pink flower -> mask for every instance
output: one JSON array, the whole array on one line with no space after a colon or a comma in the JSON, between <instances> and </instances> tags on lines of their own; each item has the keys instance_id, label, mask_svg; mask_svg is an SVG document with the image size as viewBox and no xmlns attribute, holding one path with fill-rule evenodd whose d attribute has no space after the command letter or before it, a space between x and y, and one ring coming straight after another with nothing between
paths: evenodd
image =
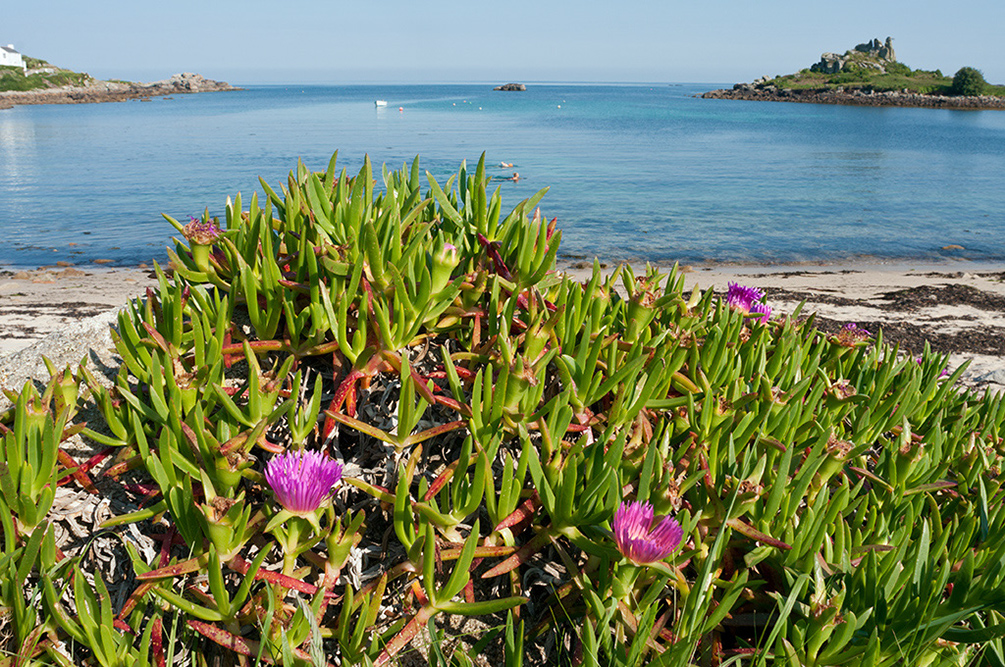
<instances>
[{"instance_id":1,"label":"pink flower","mask_svg":"<svg viewBox=\"0 0 1005 667\"><path fill-rule=\"evenodd\" d=\"M849 322L844 325L835 337L835 342L840 345L846 347L853 347L859 343L866 341L872 335L869 331L863 328L858 327L856 323Z\"/></svg>"},{"instance_id":2,"label":"pink flower","mask_svg":"<svg viewBox=\"0 0 1005 667\"><path fill-rule=\"evenodd\" d=\"M729 282L726 298L727 305L745 313L749 313L753 304L762 300L765 295L763 291L759 289L738 284L734 282Z\"/></svg>"},{"instance_id":3,"label":"pink flower","mask_svg":"<svg viewBox=\"0 0 1005 667\"><path fill-rule=\"evenodd\" d=\"M647 502L634 502L621 505L616 511L612 524L615 542L620 552L627 558L637 564L643 564L661 561L671 554L681 543L683 536L683 530L677 521L670 517L655 517L652 505Z\"/></svg>"},{"instance_id":4,"label":"pink flower","mask_svg":"<svg viewBox=\"0 0 1005 667\"><path fill-rule=\"evenodd\" d=\"M190 217L191 221L182 228L182 232L186 239L193 243L201 245L211 245L220 236L220 230L216 223L209 221L203 222L194 217Z\"/></svg>"},{"instance_id":5,"label":"pink flower","mask_svg":"<svg viewBox=\"0 0 1005 667\"><path fill-rule=\"evenodd\" d=\"M766 294L760 289L741 285L730 281L725 299L728 306L746 314L757 314L762 316L755 319L761 323L766 323L770 318L772 309L762 302Z\"/></svg>"},{"instance_id":6,"label":"pink flower","mask_svg":"<svg viewBox=\"0 0 1005 667\"><path fill-rule=\"evenodd\" d=\"M752 314L760 314L761 317L755 319L762 323L766 323L770 319L772 312L771 307L766 304L760 303L753 303L750 307L749 312Z\"/></svg>"},{"instance_id":7,"label":"pink flower","mask_svg":"<svg viewBox=\"0 0 1005 667\"><path fill-rule=\"evenodd\" d=\"M341 464L328 458L322 452L302 451L288 451L271 459L265 469L265 479L274 492L277 500L283 508L297 515L303 515L311 513L318 509L342 476L342 468Z\"/></svg>"}]
</instances>

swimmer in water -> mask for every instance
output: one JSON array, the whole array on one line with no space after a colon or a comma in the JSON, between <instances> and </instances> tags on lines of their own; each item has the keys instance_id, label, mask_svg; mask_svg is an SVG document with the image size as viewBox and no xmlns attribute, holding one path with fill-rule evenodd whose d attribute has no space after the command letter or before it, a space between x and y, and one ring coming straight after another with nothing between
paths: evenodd
<instances>
[{"instance_id":1,"label":"swimmer in water","mask_svg":"<svg viewBox=\"0 0 1005 667\"><path fill-rule=\"evenodd\" d=\"M518 172L513 172L513 176L507 179L505 179L515 182L519 181L521 177L520 176Z\"/></svg>"},{"instance_id":2,"label":"swimmer in water","mask_svg":"<svg viewBox=\"0 0 1005 667\"><path fill-rule=\"evenodd\" d=\"M511 168L513 167L513 163L501 162L500 164L500 168Z\"/></svg>"}]
</instances>

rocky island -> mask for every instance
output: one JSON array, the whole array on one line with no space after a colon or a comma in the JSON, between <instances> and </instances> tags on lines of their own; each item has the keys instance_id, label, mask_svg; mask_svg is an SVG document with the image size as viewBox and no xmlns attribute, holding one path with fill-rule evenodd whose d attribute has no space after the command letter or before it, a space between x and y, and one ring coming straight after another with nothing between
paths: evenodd
<instances>
[{"instance_id":1,"label":"rocky island","mask_svg":"<svg viewBox=\"0 0 1005 667\"><path fill-rule=\"evenodd\" d=\"M818 62L794 74L772 77L762 77L750 83L738 83L731 89L714 90L703 94L701 98L875 106L898 106L965 109L1005 109L1005 87L987 85L979 71L969 67L962 68L952 77L944 76L940 70L914 70L897 60L892 37L885 40L873 39L841 54L825 52Z\"/></svg>"},{"instance_id":2,"label":"rocky island","mask_svg":"<svg viewBox=\"0 0 1005 667\"><path fill-rule=\"evenodd\" d=\"M121 101L177 94L239 90L226 82L214 81L193 73L181 73L160 81L145 83L111 80L98 80L85 73L80 73L53 66L42 60L25 57L23 67L0 67L0 109L26 104L71 104Z\"/></svg>"}]
</instances>

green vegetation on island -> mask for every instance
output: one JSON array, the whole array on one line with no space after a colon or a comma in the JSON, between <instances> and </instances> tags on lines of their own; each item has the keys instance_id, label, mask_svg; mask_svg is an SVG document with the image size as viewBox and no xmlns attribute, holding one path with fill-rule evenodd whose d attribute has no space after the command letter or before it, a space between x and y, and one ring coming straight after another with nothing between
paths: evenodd
<instances>
[{"instance_id":1,"label":"green vegetation on island","mask_svg":"<svg viewBox=\"0 0 1005 667\"><path fill-rule=\"evenodd\" d=\"M894 91L930 95L963 95L970 96L987 95L1005 97L1005 87L987 84L979 70L972 67L964 67L953 77L946 76L939 69L933 70L914 69L896 60L891 37L883 44L878 39L859 45L843 54L824 53L818 63L792 74L760 79L754 83L760 88L772 86L780 90L869 90L879 92ZM959 84L953 83L962 76Z\"/></svg>"},{"instance_id":2,"label":"green vegetation on island","mask_svg":"<svg viewBox=\"0 0 1005 667\"><path fill-rule=\"evenodd\" d=\"M984 79L983 75L980 71L970 67L963 67L954 75L950 90L952 94L969 96L985 94L988 89L988 85ZM999 89L1004 87L997 86Z\"/></svg>"},{"instance_id":3,"label":"green vegetation on island","mask_svg":"<svg viewBox=\"0 0 1005 667\"><path fill-rule=\"evenodd\" d=\"M45 90L69 85L76 86L84 86L94 80L91 75L54 66L43 60L24 56L26 69L14 66L0 66L0 92L11 91L22 92L36 90Z\"/></svg>"},{"instance_id":4,"label":"green vegetation on island","mask_svg":"<svg viewBox=\"0 0 1005 667\"><path fill-rule=\"evenodd\" d=\"M878 92L897 91L933 95L988 95L1005 97L1005 86L985 84L981 75L981 84L971 84L964 88L954 87L954 77L944 76L940 70L914 70L900 63L893 63L894 67L882 73L869 69L856 67L834 74L815 72L807 68L794 74L780 75L766 82L780 89L805 90L834 89L870 89ZM973 68L967 67L960 70L964 71L981 73Z\"/></svg>"}]
</instances>

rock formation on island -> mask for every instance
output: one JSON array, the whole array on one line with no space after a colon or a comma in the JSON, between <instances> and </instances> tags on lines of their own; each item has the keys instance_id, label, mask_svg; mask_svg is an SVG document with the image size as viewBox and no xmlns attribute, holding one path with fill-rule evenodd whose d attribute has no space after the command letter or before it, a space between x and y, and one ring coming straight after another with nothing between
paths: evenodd
<instances>
[{"instance_id":1,"label":"rock formation on island","mask_svg":"<svg viewBox=\"0 0 1005 667\"><path fill-rule=\"evenodd\" d=\"M165 93L154 93L158 94L210 92L232 90L237 89L227 83L208 79L199 74L186 72L173 75L169 79L143 84L144 83L131 84L141 89L152 90L165 90Z\"/></svg>"},{"instance_id":2,"label":"rock formation on island","mask_svg":"<svg viewBox=\"0 0 1005 667\"><path fill-rule=\"evenodd\" d=\"M733 88L706 92L700 96L709 99L722 99L872 106L899 106L970 109L1005 109L1005 86L981 85L978 93L961 94L956 88L953 77L946 76L939 70L915 70L897 60L891 36L884 41L877 38L858 45L842 54L823 53L819 61L793 74L759 78L750 83L736 83Z\"/></svg>"},{"instance_id":3,"label":"rock formation on island","mask_svg":"<svg viewBox=\"0 0 1005 667\"><path fill-rule=\"evenodd\" d=\"M503 85L498 86L493 89L495 91L526 91L526 86L521 83L508 83Z\"/></svg>"},{"instance_id":4,"label":"rock formation on island","mask_svg":"<svg viewBox=\"0 0 1005 667\"><path fill-rule=\"evenodd\" d=\"M892 43L892 38L888 36L884 44L877 38L865 43L857 45L853 50L848 50L842 56L831 52L823 53L819 62L811 66L811 71L832 74L844 71L851 66L874 69L880 73L885 73L886 69L885 64L896 62L895 52Z\"/></svg>"}]
</instances>

